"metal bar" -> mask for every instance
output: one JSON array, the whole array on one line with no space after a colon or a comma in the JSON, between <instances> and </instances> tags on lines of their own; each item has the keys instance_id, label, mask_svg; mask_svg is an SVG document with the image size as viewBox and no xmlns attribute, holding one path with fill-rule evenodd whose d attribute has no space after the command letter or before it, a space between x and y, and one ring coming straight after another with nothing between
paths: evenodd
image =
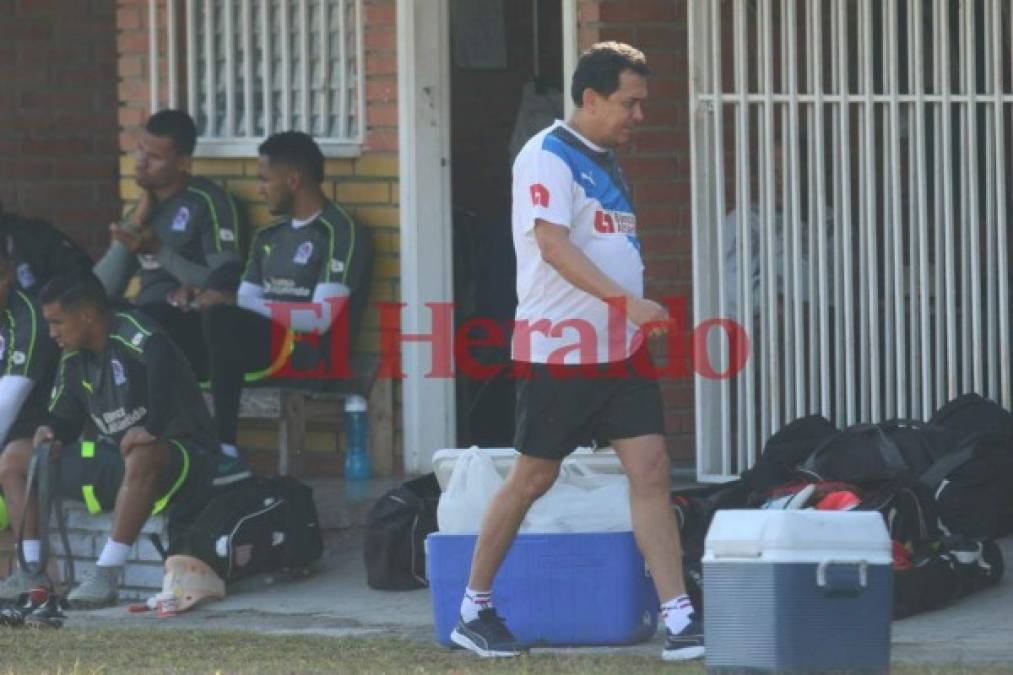
<instances>
[{"instance_id":1,"label":"metal bar","mask_svg":"<svg viewBox=\"0 0 1013 675\"><path fill-rule=\"evenodd\" d=\"M819 352L821 377L820 406L819 410L825 417L833 418L834 414L831 408L830 381L829 298L827 254L827 244L824 232L827 223L826 200L826 178L824 150L824 103L822 99L823 84L821 3L816 2L811 6L815 48L812 54L814 65L815 120L816 220L811 230L816 238L818 298L817 307L819 323Z\"/></svg>"},{"instance_id":2,"label":"metal bar","mask_svg":"<svg viewBox=\"0 0 1013 675\"><path fill-rule=\"evenodd\" d=\"M711 239L715 214L711 213L712 200L709 193L715 183L711 158L713 138L712 119L708 103L700 101L700 93L710 88L710 71L707 44L711 30L708 25L706 12L702 3L687 3L688 25L687 43L689 74L690 114L689 118L691 159L693 168L691 172L692 245L694 261L710 261L712 257ZM721 432L711 411L715 391L713 382L700 377L694 377L694 403L697 432L695 440L698 476L713 475L728 475L715 467L713 439ZM699 321L709 313L714 288L705 281L704 267L694 265L693 301L695 320Z\"/></svg>"},{"instance_id":3,"label":"metal bar","mask_svg":"<svg viewBox=\"0 0 1013 675\"><path fill-rule=\"evenodd\" d=\"M994 241L996 242L999 329L999 343L997 351L993 353L999 356L1001 398L996 399L1007 410L1013 406L1013 391L1011 387L1010 358L1011 347L1010 342L1009 266L1007 243L1009 239L1007 220L1006 181L1006 149L1004 126L1004 107L1001 101L997 100L994 107L995 119L994 129L997 152L996 173L997 230ZM994 62L995 92L997 96L1002 90L1002 72L1001 37L1002 31L1000 7L1000 0L993 0L994 18L992 25L995 46L993 54ZM1011 11L1010 39L1011 47L1011 58L1013 58L1013 11Z\"/></svg>"},{"instance_id":4,"label":"metal bar","mask_svg":"<svg viewBox=\"0 0 1013 675\"><path fill-rule=\"evenodd\" d=\"M981 107L985 118L984 140L986 177L985 242L986 269L984 283L986 298L986 320L985 343L982 347L990 357L985 364L985 376L984 391L987 397L996 401L1000 399L998 387L998 359L994 358L998 349L996 332L997 316L996 294L999 281L996 277L996 249L1002 242L997 242L994 237L996 230L996 206L995 163L999 150L991 145L987 140L994 138L994 117L988 114L990 106L983 102ZM984 47L983 64L985 68L984 94L994 101L995 91L988 91L995 83L993 72L994 61L990 57L994 50L999 51L999 43L993 44L993 33L986 28L1000 21L1000 16L993 16L993 3L985 3L983 8L984 12Z\"/></svg>"},{"instance_id":5,"label":"metal bar","mask_svg":"<svg viewBox=\"0 0 1013 675\"><path fill-rule=\"evenodd\" d=\"M805 255L808 264L806 286L809 318L808 327L809 340L808 349L809 360L808 371L810 385L808 411L813 414L820 410L820 381L825 374L819 366L818 312L815 290L817 285L815 227L817 219L816 201L816 175L817 171L816 152L816 119L815 72L813 55L817 48L812 27L812 2L806 8L806 75L809 103L807 107L807 184L808 206L805 222L807 227L807 248Z\"/></svg>"},{"instance_id":6,"label":"metal bar","mask_svg":"<svg viewBox=\"0 0 1013 675\"><path fill-rule=\"evenodd\" d=\"M292 130L292 82L290 8L289 2L282 2L279 7L280 19L281 82L281 121L283 130Z\"/></svg>"},{"instance_id":7,"label":"metal bar","mask_svg":"<svg viewBox=\"0 0 1013 675\"><path fill-rule=\"evenodd\" d=\"M348 114L348 89L347 78L349 71L347 60L347 54L346 11L345 0L339 0L338 7L338 36L340 76L338 86L339 91L338 112L340 127L339 135L343 137L347 136L349 127Z\"/></svg>"},{"instance_id":8,"label":"metal bar","mask_svg":"<svg viewBox=\"0 0 1013 675\"><path fill-rule=\"evenodd\" d=\"M901 111L907 115L907 166L908 192L904 201L907 205L908 263L907 293L908 309L906 323L910 332L903 358L908 359L909 381L909 399L912 417L916 417L922 405L922 373L920 369L921 353L921 338L920 305L916 301L919 291L919 243L917 222L920 217L916 168L918 140L913 133L914 116L919 112L915 104L905 104ZM907 73L907 92L913 94L916 62L920 60L913 50L915 35L915 23L912 19L911 0L906 0L905 21L907 30L906 51Z\"/></svg>"},{"instance_id":9,"label":"metal bar","mask_svg":"<svg viewBox=\"0 0 1013 675\"><path fill-rule=\"evenodd\" d=\"M932 349L931 344L930 307L929 246L928 231L929 225L927 195L927 174L925 144L927 135L925 122L926 112L924 101L922 99L914 108L915 149L916 199L918 207L918 232L920 309L920 360L922 389L920 396L922 420L931 417L933 406L933 374L931 362ZM923 58L925 54L923 26L923 9L921 0L909 2L909 21L915 28L913 32L914 65L914 87L916 97L923 98L925 91Z\"/></svg>"},{"instance_id":10,"label":"metal bar","mask_svg":"<svg viewBox=\"0 0 1013 675\"><path fill-rule=\"evenodd\" d=\"M271 135L274 131L273 118L273 93L272 72L274 57L271 41L272 26L271 19L271 0L260 0L261 17L262 64L261 62L262 99L264 122L263 135Z\"/></svg>"},{"instance_id":11,"label":"metal bar","mask_svg":"<svg viewBox=\"0 0 1013 675\"><path fill-rule=\"evenodd\" d=\"M961 357L961 392L972 391L971 349L970 318L970 287L968 253L969 227L968 220L970 211L968 176L971 168L966 165L968 158L968 108L965 100L960 109L960 124L959 139L961 188L960 193L960 294L959 315L961 327L960 353ZM958 65L959 81L962 94L967 95L969 88L967 73L967 48L964 44L966 37L966 14L961 3L957 29L959 37L958 48Z\"/></svg>"},{"instance_id":12,"label":"metal bar","mask_svg":"<svg viewBox=\"0 0 1013 675\"><path fill-rule=\"evenodd\" d=\"M233 0L224 0L224 31L223 39L225 54L225 71L224 75L225 93L225 124L224 135L231 138L235 136L236 124L236 113L235 109L236 97L235 80L236 76L235 65L235 43L234 10Z\"/></svg>"},{"instance_id":13,"label":"metal bar","mask_svg":"<svg viewBox=\"0 0 1013 675\"><path fill-rule=\"evenodd\" d=\"M940 0L939 12L941 19L941 43L938 49L941 59L943 106L942 113L942 156L943 178L943 205L945 217L944 231L945 285L947 349L947 399L955 398L960 390L958 375L956 320L956 288L955 247L954 237L955 231L954 214L952 145L953 137L952 113L949 95L952 90L950 48L950 28L948 3Z\"/></svg>"},{"instance_id":14,"label":"metal bar","mask_svg":"<svg viewBox=\"0 0 1013 675\"><path fill-rule=\"evenodd\" d=\"M365 54L363 28L364 22L362 0L355 0L356 58L357 69L355 78L356 86L356 99L358 103L356 114L356 140L360 143L365 142L366 135L365 128L366 113L365 92Z\"/></svg>"},{"instance_id":15,"label":"metal bar","mask_svg":"<svg viewBox=\"0 0 1013 675\"><path fill-rule=\"evenodd\" d=\"M867 240L870 235L870 220L866 207L869 184L872 179L868 172L867 163L871 148L866 142L865 127L871 124L871 115L863 104L857 111L859 136L858 141L858 177L859 181L858 212L858 228L859 282L858 303L859 331L859 421L870 422L871 374L869 337L869 278L871 274ZM856 41L858 93L864 97L866 90L866 67L872 55L863 49L865 36L869 29L864 2L856 5L857 15L857 30Z\"/></svg>"},{"instance_id":16,"label":"metal bar","mask_svg":"<svg viewBox=\"0 0 1013 675\"><path fill-rule=\"evenodd\" d=\"M964 7L964 44L967 93L969 97L966 115L967 124L965 140L968 149L966 167L968 194L968 208L965 214L968 238L964 240L965 264L968 273L964 275L965 281L964 296L970 298L970 342L964 342L964 353L970 352L972 373L971 386L975 392L984 393L982 370L981 297L979 289L981 277L980 254L977 143L977 96L975 34L975 7L977 3L965 2ZM965 304L963 316L967 317Z\"/></svg>"},{"instance_id":17,"label":"metal bar","mask_svg":"<svg viewBox=\"0 0 1013 675\"><path fill-rule=\"evenodd\" d=\"M824 93L820 99L825 103L861 103L866 97L849 94ZM912 104L917 103L918 97L913 94L899 94L895 97L883 94L874 94L871 99L877 103L890 103L896 99L899 103ZM722 100L726 102L737 102L740 98L739 93L727 93L723 94L699 94L700 101L711 102ZM946 99L956 103L965 103L971 100L970 96L952 92ZM791 100L789 94L772 94L771 100L776 103L787 103ZM921 99L928 103L941 103L943 99L942 95L926 94ZM768 99L764 94L750 94L747 98L750 103L762 103ZM805 94L799 94L798 101L804 103L814 103L815 95ZM1002 94L1001 101L1008 103L1013 102L1013 94Z\"/></svg>"},{"instance_id":18,"label":"metal bar","mask_svg":"<svg viewBox=\"0 0 1013 675\"><path fill-rule=\"evenodd\" d=\"M831 180L827 195L832 194L829 222L820 224L819 231L821 237L826 237L829 230L833 232L827 253L828 257L827 282L830 299L827 309L828 315L832 309L833 321L830 325L832 332L828 357L833 363L828 376L834 422L842 423L845 418L842 386L843 360L842 319L840 266L841 258L838 250L841 242L840 229L842 207L840 194L841 176L840 122L841 110L836 103L828 103L830 115ZM831 0L827 5L830 18L830 58L831 92L841 95L839 65L837 61L840 39L835 0Z\"/></svg>"},{"instance_id":19,"label":"metal bar","mask_svg":"<svg viewBox=\"0 0 1013 675\"><path fill-rule=\"evenodd\" d=\"M873 65L873 11L872 0L863 0L863 43L866 56L864 67L865 120L864 139L867 184L865 208L866 212L866 246L867 272L869 276L867 305L869 329L869 384L870 404L869 421L879 420L882 414L880 373L883 366L880 355L880 332L878 266L878 245L876 234L878 227L876 154L875 123L875 105L872 98L874 88Z\"/></svg>"},{"instance_id":20,"label":"metal bar","mask_svg":"<svg viewBox=\"0 0 1013 675\"><path fill-rule=\"evenodd\" d=\"M762 172L765 176L764 184L763 215L766 249L766 277L761 276L766 285L767 307L764 315L768 326L768 340L766 344L768 349L770 404L770 423L772 431L781 427L781 396L779 370L779 343L776 281L779 261L775 260L774 230L776 221L774 167L773 159L774 137L773 130L775 111L772 99L773 85L772 5L771 0L764 0L762 18L764 40L762 44L763 56L763 86L767 99L763 108L764 140L766 151L762 156L765 160Z\"/></svg>"},{"instance_id":21,"label":"metal bar","mask_svg":"<svg viewBox=\"0 0 1013 675\"><path fill-rule=\"evenodd\" d=\"M299 56L300 60L299 87L300 116L302 121L301 130L308 133L312 133L312 126L310 120L310 78L309 45L310 40L309 29L309 14L307 4L309 0L299 0Z\"/></svg>"},{"instance_id":22,"label":"metal bar","mask_svg":"<svg viewBox=\"0 0 1013 675\"><path fill-rule=\"evenodd\" d=\"M839 338L843 327L844 379L844 418L849 426L857 422L855 371L855 339L853 303L854 298L852 252L852 212L850 109L846 102L841 105L840 136L840 151L841 171L840 195L837 200L840 204L840 228L834 235L840 252L838 274L835 280L836 287L841 289L843 296L839 302L843 310L843 320L838 332ZM849 90L848 27L847 0L838 0L838 23L844 36L839 41L838 64L841 70L840 80L843 91Z\"/></svg>"},{"instance_id":23,"label":"metal bar","mask_svg":"<svg viewBox=\"0 0 1013 675\"><path fill-rule=\"evenodd\" d=\"M736 177L737 251L732 254L738 256L738 312L735 318L747 331L751 331L753 323L751 227L753 210L750 192L749 141L749 105L745 98L748 88L745 23L746 6L744 0L736 0L734 6L735 86L743 99L737 107L736 126ZM747 359L743 376L738 378L736 391L738 466L740 471L754 462L756 455L756 437L754 421L755 409L753 398L753 359ZM722 258L726 249L720 248Z\"/></svg>"},{"instance_id":24,"label":"metal bar","mask_svg":"<svg viewBox=\"0 0 1013 675\"><path fill-rule=\"evenodd\" d=\"M168 106L173 109L178 108L178 78L177 21L176 0L167 0L166 7L166 54L168 89Z\"/></svg>"},{"instance_id":25,"label":"metal bar","mask_svg":"<svg viewBox=\"0 0 1013 675\"><path fill-rule=\"evenodd\" d=\"M788 86L790 101L788 109L790 133L781 146L783 151L790 154L789 171L786 183L791 184L789 216L785 218L786 229L791 233L792 283L793 296L792 317L794 332L794 349L786 354L786 359L794 358L794 369L796 374L794 395L796 414L800 416L808 412L805 397L805 379L803 308L802 288L801 241L799 226L802 217L799 153L799 140L800 128L798 94L797 31L796 1L788 0L786 13L787 27Z\"/></svg>"},{"instance_id":26,"label":"metal bar","mask_svg":"<svg viewBox=\"0 0 1013 675\"><path fill-rule=\"evenodd\" d=\"M243 64L243 83L244 135L249 138L257 136L255 126L253 68L252 60L253 40L253 30L251 0L242 0L241 8ZM266 53L263 58L267 58Z\"/></svg>"},{"instance_id":27,"label":"metal bar","mask_svg":"<svg viewBox=\"0 0 1013 675\"><path fill-rule=\"evenodd\" d=\"M892 206L892 220L890 230L892 234L893 273L894 343L894 356L896 379L896 395L895 408L897 417L907 417L907 402L904 393L907 379L906 356L905 306L903 272L903 240L901 198L902 189L900 163L900 114L899 103L895 97L890 106L891 164ZM889 33L888 61L890 89L895 95L899 89L899 81L897 43L898 25L896 0L887 3L888 15L887 25Z\"/></svg>"},{"instance_id":28,"label":"metal bar","mask_svg":"<svg viewBox=\"0 0 1013 675\"><path fill-rule=\"evenodd\" d=\"M759 332L759 340L754 340L753 358L759 361L759 402L760 408L759 421L760 439L767 439L773 432L770 413L771 406L769 384L770 378L770 364L767 354L771 347L768 323L766 319L769 309L766 295L763 291L769 271L766 253L766 238L758 235L756 256L759 270L754 327L754 332ZM767 175L763 168L763 160L770 151L763 129L763 105L768 98L762 90L763 82L763 63L765 58L763 24L760 18L760 11L753 2L753 11L755 19L755 82L757 92L762 92L756 95L757 133L756 143L757 151L756 175L757 187L756 213L761 229L765 227L766 199L767 195L766 186Z\"/></svg>"},{"instance_id":29,"label":"metal bar","mask_svg":"<svg viewBox=\"0 0 1013 675\"><path fill-rule=\"evenodd\" d=\"M791 221L790 170L788 149L791 143L790 135L789 106L783 106L780 114L781 138L778 174L781 179L777 188L780 192L778 222L780 226L780 267L779 276L782 282L783 309L781 319L784 335L784 390L785 420L793 420L803 415L794 395L797 380L802 374L796 375L793 354L797 351L794 341L794 335L790 328L790 319L794 311L792 287L793 271L797 262L792 254ZM788 0L780 0L780 71L779 84L782 91L787 89L787 80L791 65L788 59L787 32L785 28Z\"/></svg>"},{"instance_id":30,"label":"metal bar","mask_svg":"<svg viewBox=\"0 0 1013 675\"><path fill-rule=\"evenodd\" d=\"M320 122L319 133L326 137L332 136L333 132L330 122L330 100L331 62L329 2L325 0L320 0L319 5L320 72L319 93L319 103L318 114Z\"/></svg>"},{"instance_id":31,"label":"metal bar","mask_svg":"<svg viewBox=\"0 0 1013 675\"><path fill-rule=\"evenodd\" d=\"M186 0L186 53L187 81L186 85L187 91L187 108L192 118L197 121L200 106L197 91L197 68L198 56L196 40L197 29L196 22L195 0Z\"/></svg>"},{"instance_id":32,"label":"metal bar","mask_svg":"<svg viewBox=\"0 0 1013 675\"><path fill-rule=\"evenodd\" d=\"M939 407L946 401L946 384L945 299L943 242L945 223L945 216L943 204L943 177L947 170L940 160L942 156L942 105L937 103L932 106L934 117L933 134L934 152L933 157L934 169L933 173L934 185L933 193L934 209L934 300L935 374L935 407ZM939 46L942 40L941 35L940 0L933 0L933 41L932 45L933 81L933 93L939 95L942 89L942 69L940 63Z\"/></svg>"},{"instance_id":33,"label":"metal bar","mask_svg":"<svg viewBox=\"0 0 1013 675\"><path fill-rule=\"evenodd\" d=\"M150 98L149 104L151 113L157 112L160 108L160 62L161 58L159 48L159 17L157 0L148 0L149 54L148 58L149 74Z\"/></svg>"},{"instance_id":34,"label":"metal bar","mask_svg":"<svg viewBox=\"0 0 1013 675\"><path fill-rule=\"evenodd\" d=\"M714 156L715 174L717 183L714 198L715 213L722 217L726 213L725 196L725 186L723 110L720 104L714 108ZM721 422L720 443L723 473L729 474L733 473L729 432L729 384L727 379L722 379L719 385L720 414ZM721 25L721 3L711 3L712 40L711 51L712 82L715 90L722 88L722 70L720 29ZM725 296L724 281L720 273L717 277L718 316L725 316ZM718 227L717 232L716 251L720 254L725 250L722 228ZM719 363L727 363L726 340L719 343Z\"/></svg>"},{"instance_id":35,"label":"metal bar","mask_svg":"<svg viewBox=\"0 0 1013 675\"><path fill-rule=\"evenodd\" d=\"M207 1L204 5L204 54L205 76L205 91L207 122L205 132L206 137L215 137L220 135L217 122L217 110L215 74L216 59L214 25L214 4Z\"/></svg>"}]
</instances>

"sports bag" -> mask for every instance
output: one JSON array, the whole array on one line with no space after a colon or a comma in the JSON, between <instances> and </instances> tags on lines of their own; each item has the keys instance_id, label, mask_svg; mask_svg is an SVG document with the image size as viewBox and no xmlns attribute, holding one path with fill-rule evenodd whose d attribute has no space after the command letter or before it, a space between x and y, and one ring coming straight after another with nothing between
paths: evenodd
<instances>
[{"instance_id":1,"label":"sports bag","mask_svg":"<svg viewBox=\"0 0 1013 675\"><path fill-rule=\"evenodd\" d=\"M269 477L254 477L221 490L210 499L196 518L188 523L170 523L170 538L169 555L182 554L195 556L208 564L227 584L255 574L303 568L320 558L323 550L320 526L311 488L290 476Z\"/></svg>"},{"instance_id":2,"label":"sports bag","mask_svg":"<svg viewBox=\"0 0 1013 675\"><path fill-rule=\"evenodd\" d=\"M407 482L383 495L371 508L367 517L364 556L368 585L374 589L387 590L410 590L428 586L424 542L427 535L437 529L436 511L440 495L440 490L435 474L431 473Z\"/></svg>"}]
</instances>

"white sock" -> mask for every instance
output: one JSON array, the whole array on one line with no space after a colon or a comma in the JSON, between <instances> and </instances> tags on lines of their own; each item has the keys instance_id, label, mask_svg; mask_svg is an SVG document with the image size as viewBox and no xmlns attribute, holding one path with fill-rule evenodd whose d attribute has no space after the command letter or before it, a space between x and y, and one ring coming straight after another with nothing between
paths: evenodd
<instances>
[{"instance_id":1,"label":"white sock","mask_svg":"<svg viewBox=\"0 0 1013 675\"><path fill-rule=\"evenodd\" d=\"M491 591L475 591L467 587L461 606L461 616L464 622L468 623L478 618L478 613L483 610L490 609L493 607Z\"/></svg>"},{"instance_id":2,"label":"white sock","mask_svg":"<svg viewBox=\"0 0 1013 675\"><path fill-rule=\"evenodd\" d=\"M21 549L23 552L26 562L31 563L36 563L40 562L40 554L41 540L30 540L26 539L21 542Z\"/></svg>"},{"instance_id":3,"label":"white sock","mask_svg":"<svg viewBox=\"0 0 1013 675\"><path fill-rule=\"evenodd\" d=\"M131 549L131 545L116 542L109 537L96 563L97 566L106 567L122 567L126 562Z\"/></svg>"},{"instance_id":4,"label":"white sock","mask_svg":"<svg viewBox=\"0 0 1013 675\"><path fill-rule=\"evenodd\" d=\"M680 633L684 628L690 624L694 610L688 595L684 594L676 597L668 601L661 605L661 612L664 623L669 631L676 634Z\"/></svg>"},{"instance_id":5,"label":"white sock","mask_svg":"<svg viewBox=\"0 0 1013 675\"><path fill-rule=\"evenodd\" d=\"M239 455L237 447L233 444L221 443L221 452L222 454L232 458L238 458Z\"/></svg>"}]
</instances>

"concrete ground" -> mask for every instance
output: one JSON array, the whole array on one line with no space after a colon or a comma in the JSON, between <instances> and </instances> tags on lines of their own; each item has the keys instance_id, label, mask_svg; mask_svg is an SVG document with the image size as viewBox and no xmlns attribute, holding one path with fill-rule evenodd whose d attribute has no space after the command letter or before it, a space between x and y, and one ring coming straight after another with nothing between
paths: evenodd
<instances>
[{"instance_id":1,"label":"concrete ground","mask_svg":"<svg viewBox=\"0 0 1013 675\"><path fill-rule=\"evenodd\" d=\"M429 590L402 592L373 591L366 586L361 528L335 532L328 542L328 553L321 562L319 572L305 580L259 579L246 582L221 601L169 619L158 619L149 614L129 614L124 607L71 614L71 625L179 627L209 627L265 633L304 633L340 636L359 635L391 635L419 641L434 641ZM930 664L934 666L955 664L1013 666L1013 582L1008 575L998 587L965 599L945 609L894 622L892 660L897 664ZM651 655L660 652L663 637L659 634L651 642L623 648L585 648L580 651L614 651L622 653ZM1013 536L1001 542L1007 561L1013 560Z\"/></svg>"}]
</instances>

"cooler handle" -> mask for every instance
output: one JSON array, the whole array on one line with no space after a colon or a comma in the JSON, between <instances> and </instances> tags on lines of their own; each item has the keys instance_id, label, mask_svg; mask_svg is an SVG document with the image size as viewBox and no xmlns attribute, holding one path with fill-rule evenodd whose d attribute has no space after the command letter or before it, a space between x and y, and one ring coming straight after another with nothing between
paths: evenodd
<instances>
[{"instance_id":1,"label":"cooler handle","mask_svg":"<svg viewBox=\"0 0 1013 675\"><path fill-rule=\"evenodd\" d=\"M817 586L831 592L852 592L865 589L868 585L868 561L863 561L824 560L817 565L816 572L816 580ZM828 578L828 571L831 566L840 566L857 568L857 579L850 579L844 580L839 577L832 579Z\"/></svg>"}]
</instances>

